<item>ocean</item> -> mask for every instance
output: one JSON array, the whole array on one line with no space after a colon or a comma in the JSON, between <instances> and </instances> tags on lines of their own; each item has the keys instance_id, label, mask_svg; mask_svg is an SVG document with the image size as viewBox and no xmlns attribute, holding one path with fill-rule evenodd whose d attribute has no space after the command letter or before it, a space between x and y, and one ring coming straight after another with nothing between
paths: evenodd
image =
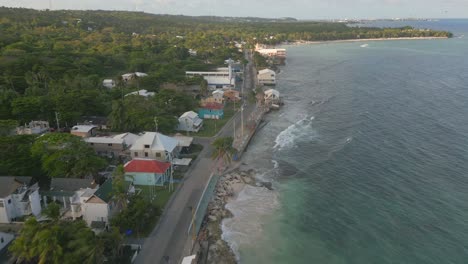
<instances>
[{"instance_id":1,"label":"ocean","mask_svg":"<svg viewBox=\"0 0 468 264\"><path fill-rule=\"evenodd\" d=\"M239 195L238 199L226 205L235 216L222 222L223 237L233 249L241 263L357 263L412 263L468 263L468 20L443 20L434 22L405 22L404 24L448 30L455 32L455 38L442 40L369 41L367 47L361 47L362 43L341 43L295 46L287 46L288 57L286 66L282 67L277 86L286 104L281 110L266 115L267 125L258 132L244 157L245 162L259 170L258 178L274 182L274 191L248 186ZM399 26L401 22L385 22L384 26Z\"/></svg>"}]
</instances>

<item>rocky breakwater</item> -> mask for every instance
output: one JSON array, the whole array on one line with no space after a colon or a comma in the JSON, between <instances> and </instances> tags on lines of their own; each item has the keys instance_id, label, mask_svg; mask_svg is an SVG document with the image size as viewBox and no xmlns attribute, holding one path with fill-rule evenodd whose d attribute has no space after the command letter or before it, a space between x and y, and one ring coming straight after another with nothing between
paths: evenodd
<instances>
[{"instance_id":1,"label":"rocky breakwater","mask_svg":"<svg viewBox=\"0 0 468 264\"><path fill-rule=\"evenodd\" d=\"M228 264L233 263L237 263L236 258L230 247L222 238L221 222L224 218L228 218L232 216L231 212L224 207L231 199L235 199L246 184L252 185L256 185L255 176L256 172L252 169L246 171L236 170L226 173L219 179L216 187L214 196L208 207L207 214L201 231L199 237L200 246L201 244L199 263L206 263L211 264L224 263ZM264 186L268 188L266 183Z\"/></svg>"}]
</instances>

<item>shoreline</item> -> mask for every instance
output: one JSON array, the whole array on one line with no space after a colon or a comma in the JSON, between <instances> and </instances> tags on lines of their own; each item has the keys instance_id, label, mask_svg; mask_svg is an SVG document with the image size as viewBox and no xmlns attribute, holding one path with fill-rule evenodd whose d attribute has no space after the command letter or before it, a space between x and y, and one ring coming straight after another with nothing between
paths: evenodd
<instances>
[{"instance_id":1,"label":"shoreline","mask_svg":"<svg viewBox=\"0 0 468 264\"><path fill-rule=\"evenodd\" d=\"M247 166L243 167L244 164L241 160L240 166L234 166L234 168L225 172L218 181L212 201L209 204L201 230L199 242L204 247L201 251L203 256L198 263L202 263L215 264L219 263L232 264L237 264L239 260L237 255L234 252L228 242L224 240L223 236L222 223L224 219L228 219L233 217L232 212L225 206L230 202L236 200L239 195L246 186L249 185L260 188L264 188L272 190L271 182L258 182L255 177L257 171Z\"/></svg>"},{"instance_id":2,"label":"shoreline","mask_svg":"<svg viewBox=\"0 0 468 264\"><path fill-rule=\"evenodd\" d=\"M400 37L396 38L382 38L360 39L353 39L339 40L317 41L299 41L287 43L282 43L279 45L284 46L292 46L301 45L320 44L341 43L365 42L386 41L408 40L426 40L445 39L449 39L449 37Z\"/></svg>"}]
</instances>

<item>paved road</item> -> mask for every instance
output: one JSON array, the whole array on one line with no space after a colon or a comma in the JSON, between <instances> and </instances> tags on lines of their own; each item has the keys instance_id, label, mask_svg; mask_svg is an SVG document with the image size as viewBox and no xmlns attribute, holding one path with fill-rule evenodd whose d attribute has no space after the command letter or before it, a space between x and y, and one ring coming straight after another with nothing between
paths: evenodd
<instances>
[{"instance_id":1,"label":"paved road","mask_svg":"<svg viewBox=\"0 0 468 264\"><path fill-rule=\"evenodd\" d=\"M190 237L187 233L191 219L191 207L196 207L204 189L210 177L214 164L210 157L210 155L213 149L211 145L213 138L195 138L194 143L202 144L204 148L189 170L186 174L184 180L178 188L176 192L168 203L159 223L152 232L149 237L144 240L142 250L138 256L135 263L139 264L148 263L163 263L179 264L183 257L190 254L189 249ZM236 125L236 130L240 131L241 115L239 111L221 130L217 136L233 136L234 126L234 122ZM252 89L254 81L252 63L246 66L246 73L244 77L244 90L248 90ZM249 105L246 101L243 113L244 120L246 120L255 107L255 104Z\"/></svg>"}]
</instances>

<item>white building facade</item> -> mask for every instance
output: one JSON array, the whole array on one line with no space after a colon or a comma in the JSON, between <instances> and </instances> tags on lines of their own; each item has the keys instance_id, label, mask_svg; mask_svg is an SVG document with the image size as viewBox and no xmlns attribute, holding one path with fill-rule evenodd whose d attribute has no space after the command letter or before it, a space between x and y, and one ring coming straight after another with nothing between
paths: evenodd
<instances>
[{"instance_id":1,"label":"white building facade","mask_svg":"<svg viewBox=\"0 0 468 264\"><path fill-rule=\"evenodd\" d=\"M259 84L268 85L276 85L276 74L273 70L267 69L262 69L264 70L260 70L257 76L257 79Z\"/></svg>"},{"instance_id":2,"label":"white building facade","mask_svg":"<svg viewBox=\"0 0 468 264\"><path fill-rule=\"evenodd\" d=\"M16 220L16 218L30 215L39 216L42 210L40 201L39 188L38 184L30 185L31 177L0 177L0 223L10 223Z\"/></svg>"}]
</instances>

